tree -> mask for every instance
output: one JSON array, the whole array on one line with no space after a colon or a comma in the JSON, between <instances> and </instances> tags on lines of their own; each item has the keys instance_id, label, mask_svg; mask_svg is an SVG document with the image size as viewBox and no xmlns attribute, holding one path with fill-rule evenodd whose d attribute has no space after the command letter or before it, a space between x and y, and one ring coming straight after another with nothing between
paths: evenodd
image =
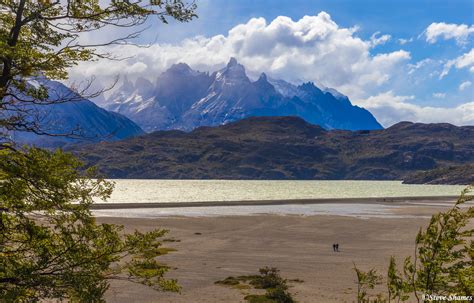
<instances>
[{"instance_id":1,"label":"tree","mask_svg":"<svg viewBox=\"0 0 474 303\"><path fill-rule=\"evenodd\" d=\"M372 269L367 272L361 270L354 266L354 269L356 273L357 279L357 303L366 303L371 302L371 297L369 291L374 289L378 285L381 283L381 276L377 274L376 270Z\"/></svg>"},{"instance_id":2,"label":"tree","mask_svg":"<svg viewBox=\"0 0 474 303\"><path fill-rule=\"evenodd\" d=\"M160 238L168 231L159 229L146 233L125 234L121 226L106 224L97 224L90 209L94 197L106 198L110 196L113 187L111 183L97 177L93 169L83 171L81 162L71 155L60 151L53 152L34 148L20 148L7 141L10 131L27 131L39 134L47 134L38 122L42 117L38 107L59 103L80 100L82 91L76 88L74 93L62 95L50 91L45 83L49 79L66 80L69 68L81 62L104 58L113 58L112 54L100 50L102 46L126 42L137 36L139 32L101 44L81 44L80 39L82 34L99 30L107 26L132 27L142 24L150 17L155 16L166 23L169 17L185 23L195 17L194 11L196 7L193 3L187 4L180 0L154 0L146 4L142 1L111 1L107 4L98 0L0 0L0 285L0 299L7 302L33 302L45 299L67 299L79 302L101 302L111 279L119 279L150 286L158 290L179 291L176 281L163 278L169 268L156 260L162 253ZM89 81L83 90L89 88Z\"/></svg>"},{"instance_id":3,"label":"tree","mask_svg":"<svg viewBox=\"0 0 474 303\"><path fill-rule=\"evenodd\" d=\"M391 257L387 278L388 302L414 300L421 302L425 300L422 296L458 296L458 300L471 301L474 296L474 243L473 239L474 231L471 224L474 217L474 207L466 203L474 200L472 193L473 186L469 186L461 194L454 206L450 210L433 215L427 228L418 232L415 243L415 256L406 258L403 265L403 274L397 271L395 259ZM374 270L364 273L356 268L357 276L369 276ZM380 293L377 302L384 302ZM363 287L363 283L358 278L358 286ZM380 284L380 279L371 284L375 285Z\"/></svg>"},{"instance_id":4,"label":"tree","mask_svg":"<svg viewBox=\"0 0 474 303\"><path fill-rule=\"evenodd\" d=\"M82 175L79 171L81 163L71 155L58 151L52 153L41 149L32 148L23 153L6 150L0 151L0 200L1 204L0 231L0 298L8 302L17 301L35 301L45 298L66 298L83 302L100 301L108 287L109 279L122 279L147 285L159 290L177 291L179 288L174 280L167 280L163 277L168 268L154 259L162 253L160 239L167 230L157 230L146 233L122 234L122 227L108 224L97 224L92 216L90 209L94 197L107 198L112 190L111 184L101 179L91 179L94 175L92 171Z\"/></svg>"},{"instance_id":5,"label":"tree","mask_svg":"<svg viewBox=\"0 0 474 303\"><path fill-rule=\"evenodd\" d=\"M143 24L153 15L166 24L169 18L185 23L196 17L194 12L196 7L195 3L187 4L181 0L152 0L147 3L141 0L130 1L116 0L107 1L87 0L0 0L0 140L8 138L8 133L12 131L26 131L45 134L40 126L37 107L56 103L76 101L83 97L95 97L100 91L84 96L90 87L90 81L85 83L82 88L74 88L78 94L52 94L44 84L43 78L62 80L67 79L69 68L81 62L104 58L114 59L113 55L104 50L103 47L115 44L128 43L139 35L139 31L114 40L93 44L81 43L81 35L98 31L106 27L130 28Z\"/></svg>"}]
</instances>

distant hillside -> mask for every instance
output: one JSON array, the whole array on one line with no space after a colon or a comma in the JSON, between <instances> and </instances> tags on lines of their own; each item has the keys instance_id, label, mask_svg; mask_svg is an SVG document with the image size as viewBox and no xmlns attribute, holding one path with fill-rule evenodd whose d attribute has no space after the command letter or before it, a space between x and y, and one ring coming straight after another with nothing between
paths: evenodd
<instances>
[{"instance_id":1,"label":"distant hillside","mask_svg":"<svg viewBox=\"0 0 474 303\"><path fill-rule=\"evenodd\" d=\"M68 99L74 99L74 102L67 102L50 105L43 105L34 107L30 107L30 115L37 115L42 118L39 122L40 130L56 136L37 135L30 132L15 132L11 134L12 139L18 143L23 144L32 144L43 147L59 147L70 143L110 141L119 140L139 135L144 134L143 130L136 124L124 116L114 112L111 112L99 107L92 102L79 96L64 85L56 81L51 81L44 79L44 83L50 91L50 97L54 100L61 100L61 96L67 96ZM64 135L74 134L74 136L64 136Z\"/></svg>"},{"instance_id":2,"label":"distant hillside","mask_svg":"<svg viewBox=\"0 0 474 303\"><path fill-rule=\"evenodd\" d=\"M419 172L408 176L404 179L404 183L411 184L474 184L474 164L467 164L460 166L452 166L435 169L427 171Z\"/></svg>"},{"instance_id":3,"label":"distant hillside","mask_svg":"<svg viewBox=\"0 0 474 303\"><path fill-rule=\"evenodd\" d=\"M146 135L121 141L91 145L79 148L75 151L90 165L97 165L104 174L111 178L162 178L185 179L342 179L401 180L414 172L430 170L435 168L474 163L474 126L458 127L448 124L418 124L403 122L384 130L364 131L328 131L295 117L261 117L247 119L217 127L201 127L189 133L178 131L161 131Z\"/></svg>"},{"instance_id":4,"label":"distant hillside","mask_svg":"<svg viewBox=\"0 0 474 303\"><path fill-rule=\"evenodd\" d=\"M225 68L211 74L193 70L187 65L182 63L174 65L159 76L154 83L141 77L135 82L125 80L122 86L104 103L106 108L124 115L131 119L148 132L175 129L189 131L200 126L217 126L252 116L297 116L311 123L319 125L327 129L343 129L354 130L381 129L382 127L368 110L352 105L347 97L332 89L322 90L310 82L297 86L281 80L271 80L263 73L257 81L251 81L247 76L244 67L232 58Z\"/></svg>"}]
</instances>

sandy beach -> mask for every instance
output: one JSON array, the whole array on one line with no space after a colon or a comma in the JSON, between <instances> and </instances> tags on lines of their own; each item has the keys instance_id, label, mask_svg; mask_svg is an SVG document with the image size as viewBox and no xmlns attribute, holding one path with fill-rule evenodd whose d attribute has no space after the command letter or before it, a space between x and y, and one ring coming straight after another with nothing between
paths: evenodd
<instances>
[{"instance_id":1,"label":"sandy beach","mask_svg":"<svg viewBox=\"0 0 474 303\"><path fill-rule=\"evenodd\" d=\"M280 269L283 277L290 279L301 279L304 283L291 283L291 291L299 302L354 302L356 289L353 262L362 269L376 268L380 272L385 274L390 256L395 256L402 263L403 258L413 254L415 236L420 227L426 226L431 214L447 208L447 204L440 201L434 201L430 203L398 204L398 207L391 208L376 216L338 215L327 214L306 216L257 214L251 215L198 217L170 216L151 218L98 217L99 222L123 224L128 231L136 229L144 231L159 227L171 230L166 238L180 239L180 242L167 242L166 246L178 250L162 257L162 261L174 268L167 276L171 278L176 278L183 289L180 294L156 292L145 287L124 282L114 282L106 295L109 302L245 302L244 296L252 291L216 285L213 283L227 277L254 274L263 266L274 266ZM335 242L340 243L340 253L334 253L331 246Z\"/></svg>"}]
</instances>

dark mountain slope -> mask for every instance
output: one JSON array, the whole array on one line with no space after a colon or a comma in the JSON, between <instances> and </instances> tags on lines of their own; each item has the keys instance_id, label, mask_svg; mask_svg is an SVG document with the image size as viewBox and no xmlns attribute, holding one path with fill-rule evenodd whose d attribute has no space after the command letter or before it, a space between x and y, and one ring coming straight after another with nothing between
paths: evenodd
<instances>
[{"instance_id":1,"label":"dark mountain slope","mask_svg":"<svg viewBox=\"0 0 474 303\"><path fill-rule=\"evenodd\" d=\"M76 152L91 165L97 165L106 176L115 178L232 179L374 179L381 180L402 179L411 173L448 166L474 163L474 127L458 127L447 124L416 124L403 122L385 130L365 131L328 131L295 117L261 117L246 119L218 127L201 127L189 133L178 131L162 131L117 142L105 143L79 148Z\"/></svg>"},{"instance_id":2,"label":"dark mountain slope","mask_svg":"<svg viewBox=\"0 0 474 303\"><path fill-rule=\"evenodd\" d=\"M42 105L34 107L30 107L32 115L37 115L42 118L39 122L41 130L49 134L61 136L47 136L24 132L16 132L11 134L12 139L21 144L32 144L43 147L57 147L72 143L86 142L115 141L139 135L144 134L143 130L133 122L124 116L114 112L111 112L99 107L92 102L77 95L64 85L59 82L44 80L46 85L51 91L50 95L55 100L61 100L61 95L75 101L48 105ZM73 134L75 135L67 137L61 135L68 135Z\"/></svg>"},{"instance_id":3,"label":"dark mountain slope","mask_svg":"<svg viewBox=\"0 0 474 303\"><path fill-rule=\"evenodd\" d=\"M411 184L474 184L474 164L465 164L467 165L456 166L452 166L439 168L427 171L418 172L408 176L404 179L404 183Z\"/></svg>"}]
</instances>

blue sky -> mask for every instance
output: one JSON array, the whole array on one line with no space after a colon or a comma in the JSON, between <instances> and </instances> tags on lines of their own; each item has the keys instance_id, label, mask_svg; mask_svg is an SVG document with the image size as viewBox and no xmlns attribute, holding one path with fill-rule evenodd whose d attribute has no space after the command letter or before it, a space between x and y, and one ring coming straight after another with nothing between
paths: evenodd
<instances>
[{"instance_id":1,"label":"blue sky","mask_svg":"<svg viewBox=\"0 0 474 303\"><path fill-rule=\"evenodd\" d=\"M296 83L306 81L312 81L321 86L333 87L348 95L354 103L368 108L386 127L401 120L409 120L425 122L449 122L457 124L474 124L474 53L473 49L474 33L474 1L374 1L343 1L339 0L323 1L295 0L291 1L247 0L232 1L216 0L197 0L199 18L189 23L181 24L172 21L169 25L162 25L153 20L149 22L150 27L140 38L139 43L153 43L154 47L146 51L137 51L134 59L126 61L127 65L116 69L132 78L146 75L152 78L171 64L183 61L200 70L214 70L223 66L230 56L234 56L245 65L251 77L263 71L275 77ZM115 72L112 68L94 66L76 72L89 75L106 71ZM122 49L127 54L131 51Z\"/></svg>"},{"instance_id":2,"label":"blue sky","mask_svg":"<svg viewBox=\"0 0 474 303\"><path fill-rule=\"evenodd\" d=\"M176 42L184 38L199 35L210 35L223 34L236 25L245 22L254 17L263 17L270 21L279 16L287 16L295 20L299 19L305 15L312 15L321 11L329 13L338 24L345 27L357 25L361 27L361 35L368 37L377 31L389 32L398 37L409 37L419 34L432 22L460 23L472 24L474 16L474 2L461 0L444 1L406 0L393 1L375 0L332 0L328 1L314 0L294 0L290 1L268 0L197 0L198 8L197 12L200 17L190 25L184 24L179 25L173 24L173 29L167 33L159 35L159 41Z\"/></svg>"}]
</instances>

